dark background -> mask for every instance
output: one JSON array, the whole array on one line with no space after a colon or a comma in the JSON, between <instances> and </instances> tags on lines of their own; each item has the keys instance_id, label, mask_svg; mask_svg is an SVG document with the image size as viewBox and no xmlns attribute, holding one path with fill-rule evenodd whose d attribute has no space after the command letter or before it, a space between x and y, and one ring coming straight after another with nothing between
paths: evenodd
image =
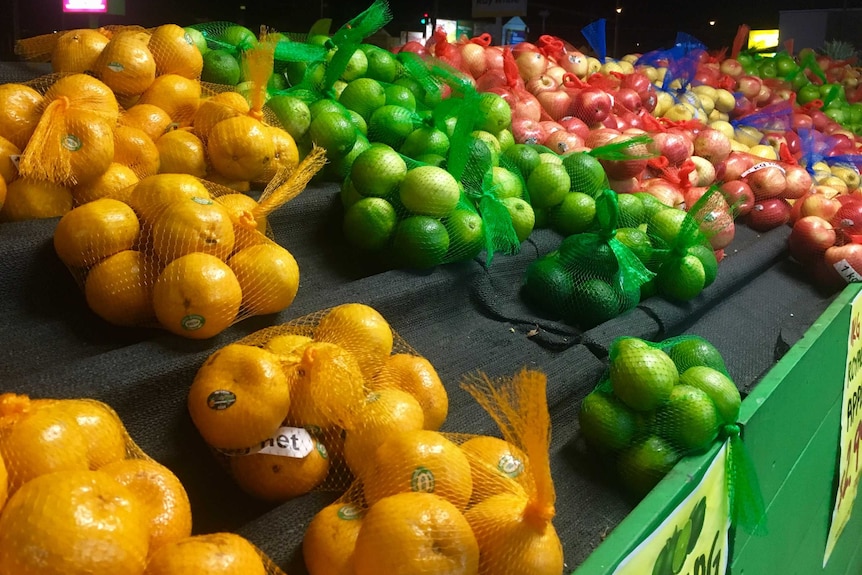
<instances>
[{"instance_id":1,"label":"dark background","mask_svg":"<svg viewBox=\"0 0 862 575\"><path fill-rule=\"evenodd\" d=\"M607 48L612 51L617 1L623 9L619 22L618 56L633 52L640 52L671 46L677 31L687 32L714 49L730 45L740 23L755 28L778 28L780 10L862 8L862 0L836 0L817 2L813 0L755 1L730 0L723 2L682 1L638 2L631 0L602 0L586 3L557 0L528 0L528 14L524 19L531 30L527 39L534 40L543 33L559 36L578 46L586 44L579 29L598 18L607 18ZM336 27L363 9L371 2L332 0L125 0L125 16L100 15L96 18L85 15L63 15L60 0L3 0L0 4L0 60L14 59L13 48L15 39L66 29L111 24L137 24L150 27L171 21L182 25L215 20L226 20L245 24L253 29L262 24L287 32L305 32L319 16L332 17ZM394 19L385 29L397 38L402 30L421 30L420 19L424 11L445 19L471 19L471 4L469 0L390 0ZM834 31L858 46L862 44L862 32L855 25ZM548 12L543 28L542 11Z\"/></svg>"}]
</instances>

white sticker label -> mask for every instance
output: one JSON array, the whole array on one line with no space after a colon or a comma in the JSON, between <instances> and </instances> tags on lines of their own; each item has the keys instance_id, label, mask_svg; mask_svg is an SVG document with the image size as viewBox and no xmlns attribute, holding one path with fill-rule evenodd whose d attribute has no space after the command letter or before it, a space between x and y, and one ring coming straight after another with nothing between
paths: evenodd
<instances>
[{"instance_id":1,"label":"white sticker label","mask_svg":"<svg viewBox=\"0 0 862 575\"><path fill-rule=\"evenodd\" d=\"M780 165L776 163L772 162L761 162L756 164L747 170L742 173L740 177L744 177L756 171L770 167L774 167L780 170L782 174L786 174L786 170Z\"/></svg>"},{"instance_id":2,"label":"white sticker label","mask_svg":"<svg viewBox=\"0 0 862 575\"><path fill-rule=\"evenodd\" d=\"M315 443L312 437L306 429L293 427L280 427L273 436L261 442L257 448L252 448L233 450L221 450L225 455L236 456L249 455L255 453L268 454L301 459L309 455L315 447Z\"/></svg>"},{"instance_id":3,"label":"white sticker label","mask_svg":"<svg viewBox=\"0 0 862 575\"><path fill-rule=\"evenodd\" d=\"M21 157L21 155L19 154L13 154L9 156L10 161L12 162L16 169L17 170L19 169L19 165Z\"/></svg>"},{"instance_id":4,"label":"white sticker label","mask_svg":"<svg viewBox=\"0 0 862 575\"><path fill-rule=\"evenodd\" d=\"M844 278L847 283L857 283L862 282L862 277L844 258L833 265L833 266L840 275Z\"/></svg>"}]
</instances>

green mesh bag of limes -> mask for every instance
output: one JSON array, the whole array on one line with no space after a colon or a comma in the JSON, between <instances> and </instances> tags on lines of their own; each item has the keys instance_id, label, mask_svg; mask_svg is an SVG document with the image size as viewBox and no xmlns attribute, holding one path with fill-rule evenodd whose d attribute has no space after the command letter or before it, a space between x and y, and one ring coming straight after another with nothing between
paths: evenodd
<instances>
[{"instance_id":1,"label":"green mesh bag of limes","mask_svg":"<svg viewBox=\"0 0 862 575\"><path fill-rule=\"evenodd\" d=\"M595 201L590 198L593 214L590 226L592 231L570 235L561 242L558 249L532 262L525 273L521 294L527 303L547 315L561 319L587 329L604 322L634 307L640 302L642 286L656 275L646 268L643 260L648 261L652 254L646 233L637 228L639 220L633 217L631 212L621 210L620 197L611 190L605 190Z\"/></svg>"},{"instance_id":2,"label":"green mesh bag of limes","mask_svg":"<svg viewBox=\"0 0 862 575\"><path fill-rule=\"evenodd\" d=\"M711 343L701 337L685 335L654 343L634 337L619 337L611 345L609 351L609 367L603 380L582 402L579 413L580 434L590 450L614 468L622 485L635 496L644 496L685 456L704 452L716 441L729 441L728 474L731 499L732 520L752 532L763 530L764 507L756 477L740 439L739 417L741 397L736 385L730 377L722 355Z\"/></svg>"}]
</instances>

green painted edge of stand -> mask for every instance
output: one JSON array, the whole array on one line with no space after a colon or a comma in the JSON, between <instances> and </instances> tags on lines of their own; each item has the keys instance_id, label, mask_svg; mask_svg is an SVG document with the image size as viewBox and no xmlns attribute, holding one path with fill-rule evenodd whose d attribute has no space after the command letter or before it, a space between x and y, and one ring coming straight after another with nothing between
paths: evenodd
<instances>
[{"instance_id":1,"label":"green painted edge of stand","mask_svg":"<svg viewBox=\"0 0 862 575\"><path fill-rule=\"evenodd\" d=\"M573 571L571 575L601 575L610 574L628 553L647 537L690 492L692 488L701 478L720 447L717 442L705 453L684 458L663 479L608 536L590 555L586 560ZM835 299L800 339L755 387L742 403L739 422L745 425L798 363L810 346L850 303L862 288L862 284L851 284Z\"/></svg>"}]
</instances>

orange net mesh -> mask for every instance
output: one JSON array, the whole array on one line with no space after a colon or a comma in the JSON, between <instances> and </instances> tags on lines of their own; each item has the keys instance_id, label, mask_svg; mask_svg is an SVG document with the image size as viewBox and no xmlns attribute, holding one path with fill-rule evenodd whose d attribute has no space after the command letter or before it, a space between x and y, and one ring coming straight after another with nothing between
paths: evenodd
<instances>
[{"instance_id":1,"label":"orange net mesh","mask_svg":"<svg viewBox=\"0 0 862 575\"><path fill-rule=\"evenodd\" d=\"M179 335L197 339L210 337L245 317L279 312L291 304L298 290L299 269L291 254L267 237L267 215L300 193L323 164L323 150L313 151L295 170L281 169L258 200L219 185L184 174L161 174L149 176L109 197L101 197L74 208L61 218L54 233L54 249L82 287L91 310L108 322L124 326L159 326Z\"/></svg>"},{"instance_id":2,"label":"orange net mesh","mask_svg":"<svg viewBox=\"0 0 862 575\"><path fill-rule=\"evenodd\" d=\"M0 572L12 574L113 572L134 575L149 573L182 573L180 565L197 566L232 555L239 568L229 573L271 575L283 574L262 552L236 534L220 534L191 537L192 517L188 495L178 478L170 470L147 456L131 439L118 415L106 404L92 399L32 399L27 396L8 393L0 395L0 530Z\"/></svg>"}]
</instances>

